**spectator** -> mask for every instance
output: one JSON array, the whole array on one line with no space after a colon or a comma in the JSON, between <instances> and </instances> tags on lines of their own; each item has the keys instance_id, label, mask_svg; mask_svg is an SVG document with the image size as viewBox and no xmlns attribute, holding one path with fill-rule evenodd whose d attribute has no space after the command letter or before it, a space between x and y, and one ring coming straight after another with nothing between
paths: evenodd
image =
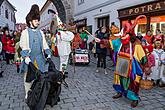
<instances>
[{"instance_id":1,"label":"spectator","mask_svg":"<svg viewBox=\"0 0 165 110\"><path fill-rule=\"evenodd\" d=\"M11 64L14 63L14 59L15 49L15 45L14 34L13 32L13 36L8 36L7 39L7 48L6 46L7 50L6 49L7 56L7 64Z\"/></svg>"},{"instance_id":2,"label":"spectator","mask_svg":"<svg viewBox=\"0 0 165 110\"><path fill-rule=\"evenodd\" d=\"M21 63L21 56L20 51L21 53L20 42L20 38L21 34L19 33L18 32L15 38L15 56L14 56L16 67L17 65L17 73L21 72L20 71L20 68L19 67Z\"/></svg>"},{"instance_id":3,"label":"spectator","mask_svg":"<svg viewBox=\"0 0 165 110\"><path fill-rule=\"evenodd\" d=\"M9 57L7 53L6 54L7 48L7 40L9 36L9 31L8 27L4 27L3 30L2 43L2 49L3 59L5 59L7 64L9 64Z\"/></svg>"},{"instance_id":4,"label":"spectator","mask_svg":"<svg viewBox=\"0 0 165 110\"><path fill-rule=\"evenodd\" d=\"M98 58L97 63L97 67L96 72L99 72L100 70L100 66L103 66L104 70L104 73L107 74L106 67L106 61L107 47L105 45L98 43L96 43L96 53ZM102 27L101 30L102 31L98 33L97 38L102 39L100 40L106 39L110 38L109 37L107 33L106 32L106 27ZM102 65L99 64L102 62Z\"/></svg>"},{"instance_id":5,"label":"spectator","mask_svg":"<svg viewBox=\"0 0 165 110\"><path fill-rule=\"evenodd\" d=\"M150 30L148 30L146 34L143 38L146 39L146 40L148 44L152 44L153 42L153 38L152 34Z\"/></svg>"},{"instance_id":6,"label":"spectator","mask_svg":"<svg viewBox=\"0 0 165 110\"><path fill-rule=\"evenodd\" d=\"M87 49L87 42L88 38L87 33L83 30L85 30L85 27L83 27L82 32L80 34L81 40L82 38L82 43L80 47L82 49Z\"/></svg>"},{"instance_id":7,"label":"spectator","mask_svg":"<svg viewBox=\"0 0 165 110\"><path fill-rule=\"evenodd\" d=\"M72 42L72 49L76 49L80 48L80 46L82 42L82 40L79 33L78 34L77 30L76 28L74 33L73 31L74 34L74 38Z\"/></svg>"}]
</instances>

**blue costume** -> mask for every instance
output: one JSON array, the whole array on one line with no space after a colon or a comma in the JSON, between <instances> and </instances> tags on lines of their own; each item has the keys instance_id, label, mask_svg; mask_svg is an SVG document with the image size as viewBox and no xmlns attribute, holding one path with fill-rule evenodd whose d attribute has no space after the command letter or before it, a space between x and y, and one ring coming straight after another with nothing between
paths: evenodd
<instances>
[{"instance_id":1,"label":"blue costume","mask_svg":"<svg viewBox=\"0 0 165 110\"><path fill-rule=\"evenodd\" d=\"M22 50L21 53L22 57L26 57L29 56L31 60L32 64L33 63L36 61L38 69L42 72L43 72L47 71L45 67L45 59L43 51L43 42L42 44L43 39L42 35L40 31L41 30L35 29L37 30L33 30L30 28L28 28L29 40L29 46L30 50ZM46 49L44 50L45 54L50 55L51 55L51 53L50 49ZM27 65L23 62L24 67L24 71L27 71Z\"/></svg>"}]
</instances>

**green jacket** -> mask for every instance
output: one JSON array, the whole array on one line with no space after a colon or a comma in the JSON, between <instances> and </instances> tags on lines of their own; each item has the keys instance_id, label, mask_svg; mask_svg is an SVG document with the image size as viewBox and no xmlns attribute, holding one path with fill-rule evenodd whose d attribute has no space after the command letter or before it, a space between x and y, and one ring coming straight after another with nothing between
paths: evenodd
<instances>
[{"instance_id":1,"label":"green jacket","mask_svg":"<svg viewBox=\"0 0 165 110\"><path fill-rule=\"evenodd\" d=\"M80 36L83 41L86 37L86 40L88 40L88 37L86 33L84 32L83 31L80 35Z\"/></svg>"}]
</instances>

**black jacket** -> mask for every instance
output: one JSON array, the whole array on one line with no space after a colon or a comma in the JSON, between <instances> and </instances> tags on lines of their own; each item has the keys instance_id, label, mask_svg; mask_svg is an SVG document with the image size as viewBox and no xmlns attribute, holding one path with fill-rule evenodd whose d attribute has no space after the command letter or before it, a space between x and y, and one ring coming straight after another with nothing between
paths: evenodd
<instances>
[{"instance_id":1,"label":"black jacket","mask_svg":"<svg viewBox=\"0 0 165 110\"><path fill-rule=\"evenodd\" d=\"M106 54L107 52L107 48L105 47L106 48L101 48L100 45L100 43L96 43L96 53L101 53ZM108 33L104 33L100 32L97 34L97 38L102 39L100 40L104 39L108 39L109 38L109 34Z\"/></svg>"}]
</instances>

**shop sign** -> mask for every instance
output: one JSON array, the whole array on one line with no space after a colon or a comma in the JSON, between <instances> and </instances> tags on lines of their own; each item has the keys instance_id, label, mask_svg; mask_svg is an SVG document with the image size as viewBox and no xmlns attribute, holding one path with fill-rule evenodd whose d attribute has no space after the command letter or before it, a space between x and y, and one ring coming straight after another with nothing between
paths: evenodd
<instances>
[{"instance_id":1,"label":"shop sign","mask_svg":"<svg viewBox=\"0 0 165 110\"><path fill-rule=\"evenodd\" d=\"M160 11L161 10L165 10L165 0L161 0L163 1L160 1L152 3L148 3L143 5L139 5L132 8L123 9L119 10L119 17L121 18L126 16L137 15L146 13Z\"/></svg>"},{"instance_id":2,"label":"shop sign","mask_svg":"<svg viewBox=\"0 0 165 110\"><path fill-rule=\"evenodd\" d=\"M81 20L75 21L76 25L78 26L82 25L86 25L86 19Z\"/></svg>"}]
</instances>

